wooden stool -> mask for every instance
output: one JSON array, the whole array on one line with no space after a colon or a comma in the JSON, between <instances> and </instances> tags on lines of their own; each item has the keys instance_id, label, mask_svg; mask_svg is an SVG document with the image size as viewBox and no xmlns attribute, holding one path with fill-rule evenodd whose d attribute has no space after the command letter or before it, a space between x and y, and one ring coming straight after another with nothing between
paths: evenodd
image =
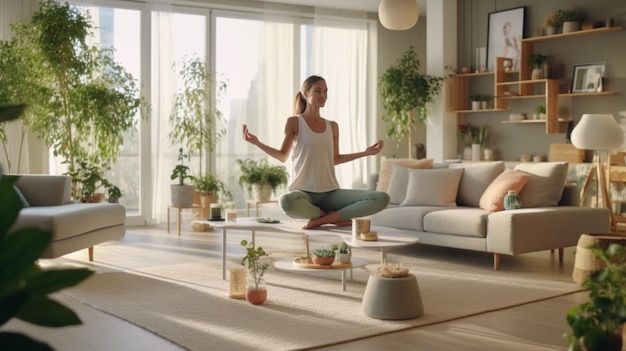
<instances>
[{"instance_id":1,"label":"wooden stool","mask_svg":"<svg viewBox=\"0 0 626 351\"><path fill-rule=\"evenodd\" d=\"M573 274L573 280L578 284L582 285L584 282L590 275L604 267L604 263L594 255L592 250L588 248L596 244L604 250L605 250L613 243L617 243L626 246L626 236L611 234L582 234L577 244Z\"/></svg>"},{"instance_id":2,"label":"wooden stool","mask_svg":"<svg viewBox=\"0 0 626 351\"><path fill-rule=\"evenodd\" d=\"M393 278L384 277L372 274L369 278L363 297L361 309L364 314L372 318L387 320L399 320L416 318L423 314L423 306L416 278L413 274L409 274L405 277Z\"/></svg>"}]
</instances>

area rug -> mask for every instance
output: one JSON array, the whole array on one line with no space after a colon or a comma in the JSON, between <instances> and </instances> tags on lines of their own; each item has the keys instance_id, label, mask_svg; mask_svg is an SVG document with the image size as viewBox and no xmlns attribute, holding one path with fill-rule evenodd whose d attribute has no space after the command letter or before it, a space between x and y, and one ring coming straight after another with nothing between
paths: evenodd
<instances>
[{"instance_id":1,"label":"area rug","mask_svg":"<svg viewBox=\"0 0 626 351\"><path fill-rule=\"evenodd\" d=\"M369 275L377 268L377 253L371 252L371 264L362 269L355 269L346 291L342 291L339 271L310 274L298 274L271 270L266 273L268 288L268 300L262 305L257 306L228 297L229 282L221 280L221 263L219 259L203 259L179 264L152 267L134 271L103 273L96 274L75 288L63 290L69 295L86 304L140 326L189 350L295 350L315 348L469 316L528 303L579 291L580 287L573 283L539 279L535 276L521 273L480 270L456 264L417 258L403 258L403 264L417 277L425 312L423 316L410 320L386 321L366 317L359 308ZM229 268L240 268L238 261L229 261ZM290 254L272 254L277 259Z\"/></svg>"}]
</instances>

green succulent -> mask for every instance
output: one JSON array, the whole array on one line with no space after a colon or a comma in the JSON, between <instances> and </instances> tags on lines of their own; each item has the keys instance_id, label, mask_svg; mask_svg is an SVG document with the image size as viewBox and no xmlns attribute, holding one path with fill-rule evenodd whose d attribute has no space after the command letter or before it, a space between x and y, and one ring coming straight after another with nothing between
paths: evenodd
<instances>
[{"instance_id":1,"label":"green succulent","mask_svg":"<svg viewBox=\"0 0 626 351\"><path fill-rule=\"evenodd\" d=\"M317 257L334 257L335 255L335 250L334 250L331 248L317 248L312 251L312 254Z\"/></svg>"}]
</instances>

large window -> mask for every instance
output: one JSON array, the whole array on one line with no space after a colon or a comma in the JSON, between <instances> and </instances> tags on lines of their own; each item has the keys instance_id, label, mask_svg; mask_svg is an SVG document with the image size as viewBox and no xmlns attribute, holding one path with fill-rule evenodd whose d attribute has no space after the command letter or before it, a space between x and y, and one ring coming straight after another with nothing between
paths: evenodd
<instances>
[{"instance_id":1,"label":"large window","mask_svg":"<svg viewBox=\"0 0 626 351\"><path fill-rule=\"evenodd\" d=\"M371 25L364 19L348 19L329 16L275 15L269 16L259 13L212 10L208 8L167 6L163 8L127 4L134 9L90 7L99 29L93 40L116 49L116 57L137 78L149 68L149 80L140 83L150 92L147 97L151 108L148 129L126 139L120 158L109 176L114 183L122 184L123 202L129 214L142 214L146 220L164 221L170 200L170 174L176 163L179 145L171 145L167 136L170 130L168 120L178 79L172 65L186 56L193 55L204 57L218 79L226 83L227 89L218 106L226 119L228 133L213 153L206 156L210 171L227 183L239 208L244 207L247 195L237 184L236 158L267 158L264 152L242 140L241 125L245 123L266 144L279 148L282 141L284 124L287 117L293 115L293 100L303 79L312 74L318 74L326 78L329 88L329 100L321 115L337 122L340 128L340 153L361 152L370 141L367 132L372 113L369 109L368 86L368 32ZM337 174L342 187L363 186L366 175L366 159L338 166ZM141 194L142 184L149 184L149 194ZM125 2L110 2L116 6L126 6ZM192 168L193 175L200 171Z\"/></svg>"}]
</instances>

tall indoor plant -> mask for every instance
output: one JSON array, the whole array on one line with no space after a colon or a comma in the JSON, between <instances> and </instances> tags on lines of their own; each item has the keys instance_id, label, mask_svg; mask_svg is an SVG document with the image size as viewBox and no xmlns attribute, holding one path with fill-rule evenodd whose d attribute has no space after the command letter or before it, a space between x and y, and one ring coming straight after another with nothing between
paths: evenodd
<instances>
[{"instance_id":1,"label":"tall indoor plant","mask_svg":"<svg viewBox=\"0 0 626 351\"><path fill-rule=\"evenodd\" d=\"M439 95L445 77L438 77L420 73L420 61L412 46L400 57L395 66L390 66L379 79L378 85L382 99L382 104L387 114L382 117L387 126L387 136L399 141L408 136L408 154L411 158L413 142L412 137L413 128L426 120L429 106Z\"/></svg>"},{"instance_id":2,"label":"tall indoor plant","mask_svg":"<svg viewBox=\"0 0 626 351\"><path fill-rule=\"evenodd\" d=\"M47 98L32 101L33 115L29 127L38 134L52 150L53 154L61 158L67 168L67 174L76 174L80 159L90 165L110 165L116 161L125 136L136 131L137 116L146 110L147 105L141 96L137 81L115 59L111 48L101 48L88 44L88 37L95 28L87 11L75 6L50 0L40 0L38 11L34 13L30 23L13 25L14 34L20 46L32 53L42 68L39 72L38 83ZM77 199L82 192L80 180L73 178L73 196Z\"/></svg>"}]
</instances>

